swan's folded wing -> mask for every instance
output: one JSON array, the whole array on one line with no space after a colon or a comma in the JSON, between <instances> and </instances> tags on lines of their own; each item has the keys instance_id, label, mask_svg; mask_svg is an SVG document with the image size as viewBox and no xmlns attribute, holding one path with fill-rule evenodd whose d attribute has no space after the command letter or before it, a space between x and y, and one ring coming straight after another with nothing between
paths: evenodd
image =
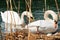
<instances>
[{"instance_id":1,"label":"swan's folded wing","mask_svg":"<svg viewBox=\"0 0 60 40\"><path fill-rule=\"evenodd\" d=\"M6 12L2 13L1 14L3 22L8 23L16 24L20 24L21 21L19 16L17 12L11 11L4 11Z\"/></svg>"},{"instance_id":2,"label":"swan's folded wing","mask_svg":"<svg viewBox=\"0 0 60 40\"><path fill-rule=\"evenodd\" d=\"M40 20L33 22L28 24L28 27L33 27L40 26Z\"/></svg>"}]
</instances>

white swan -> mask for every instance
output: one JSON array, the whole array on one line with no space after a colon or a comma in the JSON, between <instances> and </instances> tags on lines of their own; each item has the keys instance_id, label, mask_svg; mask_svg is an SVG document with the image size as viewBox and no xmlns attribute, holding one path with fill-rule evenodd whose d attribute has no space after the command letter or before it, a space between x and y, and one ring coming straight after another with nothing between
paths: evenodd
<instances>
[{"instance_id":1,"label":"white swan","mask_svg":"<svg viewBox=\"0 0 60 40\"><path fill-rule=\"evenodd\" d=\"M3 22L7 23L11 23L12 20L12 24L15 24L16 21L16 24L20 25L20 24L24 23L24 16L25 14L28 18L33 17L31 13L27 11L24 11L21 16L21 19L19 16L17 12L11 11L7 11L3 12L5 13L1 12L1 15Z\"/></svg>"},{"instance_id":2,"label":"white swan","mask_svg":"<svg viewBox=\"0 0 60 40\"><path fill-rule=\"evenodd\" d=\"M1 16L4 23L1 24L2 27L4 27L4 25L6 25L5 28L6 29L6 27L7 27L8 32L10 32L11 31L10 28L12 23L12 28L14 32L14 29L15 29L15 24L17 29L18 28L18 29L22 27L21 24L24 24L24 15L26 15L29 18L33 19L33 15L30 12L27 11L25 11L22 13L21 18L19 17L18 13L13 11L5 11L4 13L3 12L1 12ZM31 20L30 20L31 21ZM7 25L6 24L7 24ZM8 26L8 27L7 26Z\"/></svg>"},{"instance_id":3,"label":"white swan","mask_svg":"<svg viewBox=\"0 0 60 40\"><path fill-rule=\"evenodd\" d=\"M38 20L34 22L30 23L24 27L27 28L31 31L31 32L36 33L37 31L43 33L50 33L54 32L58 29L57 18L57 14L51 10L47 10L44 15L45 20ZM53 16L53 20L48 18L48 14L51 14Z\"/></svg>"}]
</instances>

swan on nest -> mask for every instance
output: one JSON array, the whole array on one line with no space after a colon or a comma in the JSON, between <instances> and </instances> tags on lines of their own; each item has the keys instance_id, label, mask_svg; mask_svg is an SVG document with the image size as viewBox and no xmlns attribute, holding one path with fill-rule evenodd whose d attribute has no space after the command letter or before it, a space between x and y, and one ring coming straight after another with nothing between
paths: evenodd
<instances>
[{"instance_id":1,"label":"swan on nest","mask_svg":"<svg viewBox=\"0 0 60 40\"><path fill-rule=\"evenodd\" d=\"M25 28L27 28L33 33L39 32L43 33L51 33L55 32L58 28L58 23L57 22L58 18L57 20L57 14L53 11L51 10L47 10L46 12L45 10L44 17L45 20L38 20L28 24L28 25L25 26ZM48 17L49 14L51 14L53 18L53 20ZM50 34L48 34L48 35L49 35Z\"/></svg>"},{"instance_id":2,"label":"swan on nest","mask_svg":"<svg viewBox=\"0 0 60 40\"><path fill-rule=\"evenodd\" d=\"M28 12L29 11L24 11L21 15L21 17L19 16L17 12L13 11L7 11L3 12L5 13L1 12L2 21L5 22L0 25L3 27L5 27L6 30L6 27L9 33L11 31L10 28L12 24L12 30L14 31L15 28L20 29L21 29L22 26L20 25L24 25L24 15L26 15L30 20L31 22L33 20L33 16L32 13ZM6 26L3 26L4 25Z\"/></svg>"}]
</instances>

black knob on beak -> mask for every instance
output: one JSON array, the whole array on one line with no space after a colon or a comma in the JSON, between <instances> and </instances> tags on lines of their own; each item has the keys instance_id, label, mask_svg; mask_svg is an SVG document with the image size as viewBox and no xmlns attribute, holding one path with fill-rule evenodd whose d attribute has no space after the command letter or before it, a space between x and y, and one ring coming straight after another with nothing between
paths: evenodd
<instances>
[{"instance_id":1,"label":"black knob on beak","mask_svg":"<svg viewBox=\"0 0 60 40\"><path fill-rule=\"evenodd\" d=\"M29 17L32 19L33 19L33 17Z\"/></svg>"},{"instance_id":2,"label":"black knob on beak","mask_svg":"<svg viewBox=\"0 0 60 40\"><path fill-rule=\"evenodd\" d=\"M55 20L55 22L54 20L55 24L59 23Z\"/></svg>"}]
</instances>

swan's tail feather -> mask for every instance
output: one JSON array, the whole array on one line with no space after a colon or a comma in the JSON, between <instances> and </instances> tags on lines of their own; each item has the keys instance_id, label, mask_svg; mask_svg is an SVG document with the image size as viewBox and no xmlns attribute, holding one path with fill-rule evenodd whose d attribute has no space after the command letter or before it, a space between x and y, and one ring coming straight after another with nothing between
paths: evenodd
<instances>
[{"instance_id":1,"label":"swan's tail feather","mask_svg":"<svg viewBox=\"0 0 60 40\"><path fill-rule=\"evenodd\" d=\"M3 17L5 17L3 12L0 12L1 14L2 19L5 23L5 18Z\"/></svg>"},{"instance_id":2,"label":"swan's tail feather","mask_svg":"<svg viewBox=\"0 0 60 40\"><path fill-rule=\"evenodd\" d=\"M1 14L1 18L3 16L3 12L0 12Z\"/></svg>"},{"instance_id":3,"label":"swan's tail feather","mask_svg":"<svg viewBox=\"0 0 60 40\"><path fill-rule=\"evenodd\" d=\"M0 12L1 16L3 13L4 12Z\"/></svg>"}]
</instances>

